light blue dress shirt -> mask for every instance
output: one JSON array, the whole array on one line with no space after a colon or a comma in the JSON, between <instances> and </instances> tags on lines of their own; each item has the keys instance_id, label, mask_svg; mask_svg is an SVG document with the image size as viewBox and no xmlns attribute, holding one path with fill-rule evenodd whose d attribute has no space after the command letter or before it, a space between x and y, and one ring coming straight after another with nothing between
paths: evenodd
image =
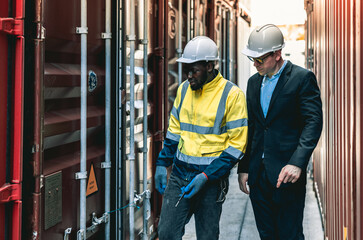
<instances>
[{"instance_id":1,"label":"light blue dress shirt","mask_svg":"<svg viewBox=\"0 0 363 240\"><path fill-rule=\"evenodd\" d=\"M285 60L282 66L276 74L275 74L270 78L266 75L264 76L261 86L260 102L264 115L265 119L266 117L271 99L272 95L277 84L279 78L281 74L287 63L287 61Z\"/></svg>"},{"instance_id":2,"label":"light blue dress shirt","mask_svg":"<svg viewBox=\"0 0 363 240\"><path fill-rule=\"evenodd\" d=\"M266 119L266 117L271 99L272 95L277 84L279 78L281 74L287 63L286 59L284 62L284 63L277 73L275 74L270 78L266 75L264 77L261 86L261 90L260 99L261 107L263 111L264 116ZM262 158L264 158L264 152L262 155Z\"/></svg>"}]
</instances>

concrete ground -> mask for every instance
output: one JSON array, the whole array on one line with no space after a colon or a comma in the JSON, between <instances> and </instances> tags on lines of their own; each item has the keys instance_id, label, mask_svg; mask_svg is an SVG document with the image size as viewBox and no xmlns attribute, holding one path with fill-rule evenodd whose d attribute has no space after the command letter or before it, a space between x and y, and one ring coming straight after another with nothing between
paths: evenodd
<instances>
[{"instance_id":1,"label":"concrete ground","mask_svg":"<svg viewBox=\"0 0 363 240\"><path fill-rule=\"evenodd\" d=\"M239 188L237 178L236 168L231 170L230 181L230 186L225 203L224 202L220 225L220 240L260 240L258 233L250 200L248 196L240 191ZM313 189L313 181L308 177L305 211L304 216L304 234L306 240L323 240L324 236L320 214L317 201ZM186 226L185 233L183 240L192 240L196 239L194 223L194 217L190 221Z\"/></svg>"}]
</instances>

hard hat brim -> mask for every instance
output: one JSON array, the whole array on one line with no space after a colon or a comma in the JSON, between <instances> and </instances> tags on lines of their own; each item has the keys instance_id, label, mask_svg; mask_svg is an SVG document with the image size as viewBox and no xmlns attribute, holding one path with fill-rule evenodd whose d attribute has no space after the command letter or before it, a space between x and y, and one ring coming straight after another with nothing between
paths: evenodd
<instances>
[{"instance_id":1,"label":"hard hat brim","mask_svg":"<svg viewBox=\"0 0 363 240\"><path fill-rule=\"evenodd\" d=\"M204 58L206 59L193 59L181 57L176 60L176 62L187 63L185 64L193 63L201 61L211 62L212 61L217 61L220 59L217 57L212 57L214 56L208 57L208 56Z\"/></svg>"},{"instance_id":2,"label":"hard hat brim","mask_svg":"<svg viewBox=\"0 0 363 240\"><path fill-rule=\"evenodd\" d=\"M282 49L283 47L284 49L285 43L283 43L282 46L279 46L272 50L271 50L260 52L255 51L251 50L246 47L242 50L242 54L243 54L249 57L256 58L260 57L270 52L275 52Z\"/></svg>"},{"instance_id":3,"label":"hard hat brim","mask_svg":"<svg viewBox=\"0 0 363 240\"><path fill-rule=\"evenodd\" d=\"M177 59L176 62L187 63L187 64L192 63L199 61L201 61L197 59L195 60L188 58L181 57Z\"/></svg>"},{"instance_id":4,"label":"hard hat brim","mask_svg":"<svg viewBox=\"0 0 363 240\"><path fill-rule=\"evenodd\" d=\"M259 52L253 51L247 48L246 48L242 50L242 54L246 55L246 56L254 58L258 58L258 57L262 56L267 53L271 51L263 52Z\"/></svg>"}]
</instances>

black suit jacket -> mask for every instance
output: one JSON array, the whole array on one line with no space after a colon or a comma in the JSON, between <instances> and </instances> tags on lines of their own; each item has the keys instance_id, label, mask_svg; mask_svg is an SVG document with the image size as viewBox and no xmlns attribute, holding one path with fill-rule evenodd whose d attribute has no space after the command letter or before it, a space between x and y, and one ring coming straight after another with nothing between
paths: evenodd
<instances>
[{"instance_id":1,"label":"black suit jacket","mask_svg":"<svg viewBox=\"0 0 363 240\"><path fill-rule=\"evenodd\" d=\"M260 172L262 164L264 164L268 178L272 185L275 186L280 172L285 165L290 164L300 167L302 171L301 177L296 184L305 183L306 168L310 157L319 140L322 128L322 106L319 89L315 75L310 71L288 62L280 76L272 96L266 118L264 117L260 102L260 90L263 77L257 73L248 80L247 93L248 121L248 144L246 153L244 157L239 163L238 172L242 172L249 173L248 182L250 186L255 184ZM262 155L264 152L264 158L262 163Z\"/></svg>"}]
</instances>

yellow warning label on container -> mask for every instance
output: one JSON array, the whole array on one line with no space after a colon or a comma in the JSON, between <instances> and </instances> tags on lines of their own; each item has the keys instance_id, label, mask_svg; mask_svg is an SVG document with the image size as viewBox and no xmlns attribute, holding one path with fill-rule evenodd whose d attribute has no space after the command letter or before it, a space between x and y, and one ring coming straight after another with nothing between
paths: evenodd
<instances>
[{"instance_id":1,"label":"yellow warning label on container","mask_svg":"<svg viewBox=\"0 0 363 240\"><path fill-rule=\"evenodd\" d=\"M95 174L94 169L93 163L91 163L91 165L89 175L87 186L86 196L88 197L90 195L98 191L98 188Z\"/></svg>"},{"instance_id":2,"label":"yellow warning label on container","mask_svg":"<svg viewBox=\"0 0 363 240\"><path fill-rule=\"evenodd\" d=\"M346 240L347 240L347 227L344 227L344 235L343 239Z\"/></svg>"}]
</instances>

